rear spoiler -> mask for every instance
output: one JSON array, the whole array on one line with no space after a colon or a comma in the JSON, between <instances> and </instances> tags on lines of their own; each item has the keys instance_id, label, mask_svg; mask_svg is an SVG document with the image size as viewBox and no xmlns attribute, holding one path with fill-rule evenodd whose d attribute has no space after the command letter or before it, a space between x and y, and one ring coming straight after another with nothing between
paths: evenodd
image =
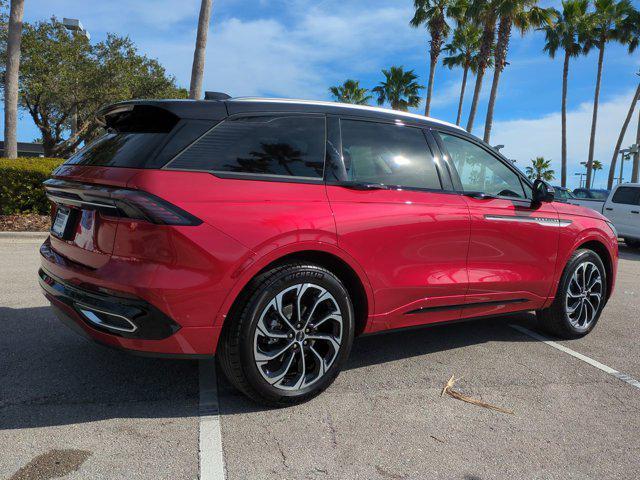
<instances>
[{"instance_id":1,"label":"rear spoiler","mask_svg":"<svg viewBox=\"0 0 640 480\"><path fill-rule=\"evenodd\" d=\"M117 123L116 118L130 115L137 110L141 112L144 111L152 117L157 114L167 117L173 116L176 122L182 119L209 120L219 121L227 117L228 113L225 101L227 95L214 92L209 92L218 96L209 100L176 100L172 99L164 100L135 100L117 103L101 108L96 114L98 122L102 125L108 127Z\"/></svg>"}]
</instances>

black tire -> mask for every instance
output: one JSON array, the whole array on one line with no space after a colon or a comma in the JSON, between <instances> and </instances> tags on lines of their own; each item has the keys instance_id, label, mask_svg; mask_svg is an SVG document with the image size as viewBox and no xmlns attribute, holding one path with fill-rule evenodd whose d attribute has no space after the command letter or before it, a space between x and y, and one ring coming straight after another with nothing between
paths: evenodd
<instances>
[{"instance_id":1,"label":"black tire","mask_svg":"<svg viewBox=\"0 0 640 480\"><path fill-rule=\"evenodd\" d=\"M607 291L606 271L601 259L594 251L587 249L579 249L573 253L566 266L562 275L553 304L548 308L536 312L539 323L542 328L553 335L565 339L579 338L589 333L596 326L603 308L606 303ZM594 317L588 324L581 328L577 328L571 320L567 311L567 300L570 283L574 274L582 266L580 265L594 264L601 276L601 299L596 309L590 308L591 312L595 311Z\"/></svg>"},{"instance_id":2,"label":"black tire","mask_svg":"<svg viewBox=\"0 0 640 480\"><path fill-rule=\"evenodd\" d=\"M256 402L269 406L282 407L301 403L307 401L324 391L336 378L349 355L354 336L354 316L352 303L347 290L337 276L330 271L320 266L304 262L294 262L276 267L257 276L244 291L236 303L236 307L227 320L219 343L217 357L222 370L229 381L239 390ZM258 323L263 312L277 295L291 287L305 283L311 283L321 287L331 294L339 307L342 319L342 338L338 349L329 368L311 385L295 390L284 391L269 384L259 371L254 350L254 342ZM300 343L298 354L306 352Z\"/></svg>"},{"instance_id":3,"label":"black tire","mask_svg":"<svg viewBox=\"0 0 640 480\"><path fill-rule=\"evenodd\" d=\"M629 239L625 238L624 240L626 245L631 248L640 248L640 240L633 239Z\"/></svg>"}]
</instances>

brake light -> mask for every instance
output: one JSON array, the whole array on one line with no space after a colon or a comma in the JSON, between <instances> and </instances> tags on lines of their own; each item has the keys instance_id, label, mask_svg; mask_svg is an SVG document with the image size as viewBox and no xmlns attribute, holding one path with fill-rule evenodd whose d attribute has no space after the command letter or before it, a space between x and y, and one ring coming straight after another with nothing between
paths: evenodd
<instances>
[{"instance_id":1,"label":"brake light","mask_svg":"<svg viewBox=\"0 0 640 480\"><path fill-rule=\"evenodd\" d=\"M48 179L44 184L48 198L55 203L76 206L83 209L95 210L110 216L119 216L132 219L146 221L156 224L171 225L200 225L202 221L184 210L152 194L138 190L108 187L99 185L85 184L54 179Z\"/></svg>"}]
</instances>

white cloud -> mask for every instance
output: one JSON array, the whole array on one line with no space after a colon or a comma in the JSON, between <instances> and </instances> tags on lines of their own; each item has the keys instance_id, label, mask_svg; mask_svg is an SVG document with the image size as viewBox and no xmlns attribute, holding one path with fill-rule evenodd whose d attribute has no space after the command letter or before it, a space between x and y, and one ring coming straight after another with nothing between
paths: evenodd
<instances>
[{"instance_id":1,"label":"white cloud","mask_svg":"<svg viewBox=\"0 0 640 480\"><path fill-rule=\"evenodd\" d=\"M514 120L495 122L492 132L492 144L504 144L503 153L510 158L517 159L517 165L523 169L528 165L531 159L537 156L543 156L547 159L551 159L559 183L561 151L561 112L555 112L536 119ZM600 160L605 168L596 174L596 187L605 187L614 147L630 105L634 92L630 91L622 95L614 97L600 103L597 127L594 158ZM567 125L567 138L568 160L567 174L569 184L577 187L579 177L573 174L577 172L584 172L584 167L579 162L587 160L588 156L592 111L592 103L583 103L577 108L568 112ZM635 142L636 130L638 123L638 108L627 130L623 145L625 147ZM627 171L626 178L629 179L630 165L624 165Z\"/></svg>"},{"instance_id":2,"label":"white cloud","mask_svg":"<svg viewBox=\"0 0 640 480\"><path fill-rule=\"evenodd\" d=\"M237 95L273 95L306 98L327 98L327 87L346 78L369 74L387 66L388 56L395 57L399 51L408 50L418 51L424 40L424 32L407 27L410 9L385 7L350 13L343 8L338 15L332 12L327 4L306 9L292 25L276 19L243 20L232 18L213 23L209 35L205 83L206 89L224 91ZM192 35L162 40L145 41L140 44L143 50L160 59L170 72L175 72L180 83L187 84L191 65L194 31Z\"/></svg>"}]
</instances>

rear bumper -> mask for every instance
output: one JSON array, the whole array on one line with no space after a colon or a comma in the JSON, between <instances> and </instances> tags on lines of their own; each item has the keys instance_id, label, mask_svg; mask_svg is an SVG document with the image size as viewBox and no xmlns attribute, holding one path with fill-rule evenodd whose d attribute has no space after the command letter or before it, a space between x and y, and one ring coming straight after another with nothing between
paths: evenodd
<instances>
[{"instance_id":1,"label":"rear bumper","mask_svg":"<svg viewBox=\"0 0 640 480\"><path fill-rule=\"evenodd\" d=\"M150 350L145 350L137 348L128 348L116 342L112 342L108 341L102 337L93 335L87 329L83 327L76 315L63 307L52 299L52 310L59 320L66 326L79 335L100 345L109 348L127 352L139 356L159 358L184 359L190 360L205 359L213 358L211 354L181 353L167 353Z\"/></svg>"},{"instance_id":2,"label":"rear bumper","mask_svg":"<svg viewBox=\"0 0 640 480\"><path fill-rule=\"evenodd\" d=\"M181 321L180 314L177 319L171 312L181 312L185 309L169 305L164 302L157 303L150 299L156 298L155 291L143 285L140 273L136 268L115 268L113 263L107 266L112 278L126 278L128 282L122 282L117 285L103 281L104 272L88 270L70 263L51 249L51 244L47 241L41 246L42 267L39 273L39 281L45 297L50 301L57 316L76 332L106 346L148 356L179 358L207 358L214 354L221 327L210 322L204 326ZM194 297L189 304L203 304L202 298ZM115 326L124 328L114 330L112 320L116 321ZM211 316L210 311L204 310L202 315Z\"/></svg>"},{"instance_id":3,"label":"rear bumper","mask_svg":"<svg viewBox=\"0 0 640 480\"><path fill-rule=\"evenodd\" d=\"M110 296L96 291L89 291L67 283L41 268L39 272L39 282L47 297L58 305L62 304L74 311L84 324L101 332L128 339L151 340L164 340L177 332L182 328L176 322L153 306L142 300L131 297Z\"/></svg>"}]
</instances>

